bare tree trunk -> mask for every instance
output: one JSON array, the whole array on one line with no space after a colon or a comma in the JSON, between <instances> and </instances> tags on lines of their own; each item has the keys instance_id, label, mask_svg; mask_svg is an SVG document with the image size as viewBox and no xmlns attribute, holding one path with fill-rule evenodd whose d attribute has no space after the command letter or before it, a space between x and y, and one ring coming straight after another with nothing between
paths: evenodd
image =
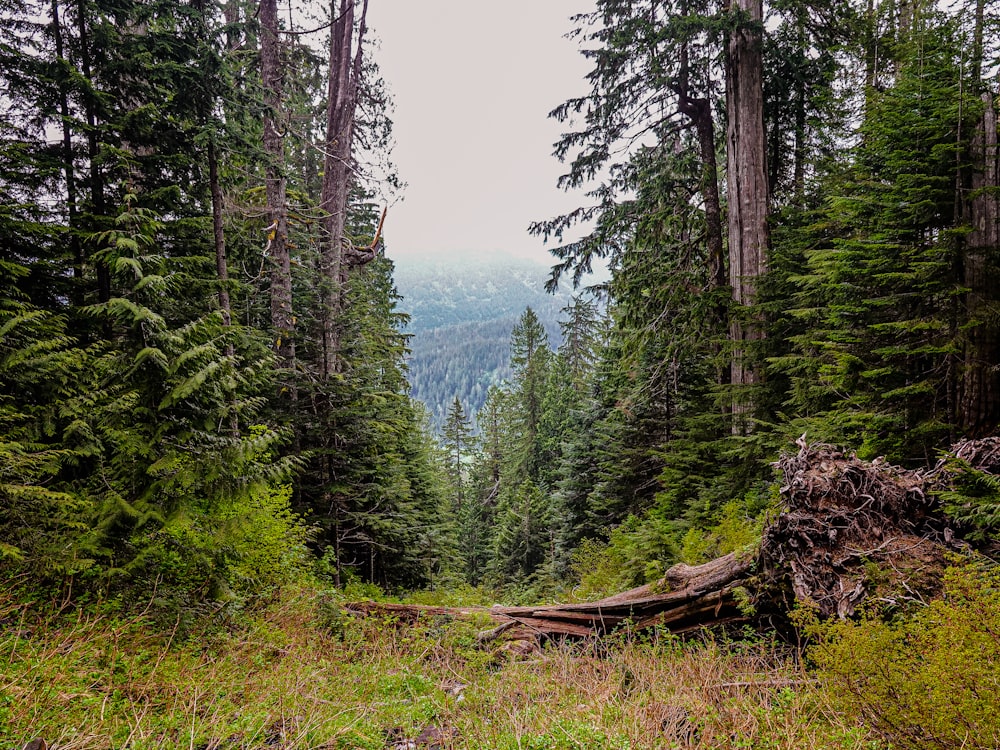
<instances>
[{"instance_id":1,"label":"bare tree trunk","mask_svg":"<svg viewBox=\"0 0 1000 750\"><path fill-rule=\"evenodd\" d=\"M229 327L232 323L231 304L228 285L229 283L224 225L223 220L223 198L218 169L217 148L213 138L208 145L208 160L213 222L213 235L217 276L219 283L218 299L224 326Z\"/></svg>"},{"instance_id":2,"label":"bare tree trunk","mask_svg":"<svg viewBox=\"0 0 1000 750\"><path fill-rule=\"evenodd\" d=\"M225 22L226 50L231 51L236 49L240 43L236 30L236 25L239 21L239 8L234 0L227 0L222 4L223 17Z\"/></svg>"},{"instance_id":3,"label":"bare tree trunk","mask_svg":"<svg viewBox=\"0 0 1000 750\"><path fill-rule=\"evenodd\" d=\"M268 254L270 258L271 324L275 337L275 349L282 367L292 371L295 366L295 320L293 312L290 252L287 243L288 230L286 200L285 157L282 108L283 78L276 0L261 0L259 17L261 26L260 50L265 109L264 117L263 144L267 159L265 178L268 228Z\"/></svg>"},{"instance_id":4,"label":"bare tree trunk","mask_svg":"<svg viewBox=\"0 0 1000 750\"><path fill-rule=\"evenodd\" d=\"M1000 158L998 154L997 117L996 103L990 93L983 94L984 112L972 142L973 177L972 182L972 195L969 208L972 227L965 244L963 285L968 289L966 296L966 317L970 324L966 336L961 386L960 423L965 434L974 437L992 434L1000 421L1000 328L995 321L1000 307L993 270L1000 257L1000 196L996 193L1000 185Z\"/></svg>"},{"instance_id":5,"label":"bare tree trunk","mask_svg":"<svg viewBox=\"0 0 1000 750\"><path fill-rule=\"evenodd\" d=\"M355 16L353 0L340 0L339 14L335 16L331 31L326 142L322 190L320 207L323 213L321 263L323 310L322 314L323 366L324 377L328 377L340 369L340 318L344 307L343 290L352 262L351 254L345 253L344 235L352 168L352 151L358 88L360 79L368 2L363 0L356 53L352 54Z\"/></svg>"},{"instance_id":6,"label":"bare tree trunk","mask_svg":"<svg viewBox=\"0 0 1000 750\"><path fill-rule=\"evenodd\" d=\"M70 116L69 97L66 72L59 72L59 105L62 124L62 142L64 169L64 176L66 183L67 204L70 248L73 256L73 276L76 282L75 304L84 305L83 282L85 259L79 233L78 198L74 160L75 155L72 140L72 133L69 120ZM57 58L65 61L65 55L58 0L52 0L51 7L52 26Z\"/></svg>"},{"instance_id":7,"label":"bare tree trunk","mask_svg":"<svg viewBox=\"0 0 1000 750\"><path fill-rule=\"evenodd\" d=\"M94 94L88 91L84 97L85 116L87 121L87 129L91 211L96 218L92 229L99 230L97 225L106 214L103 174L99 162L100 146L97 122L97 106ZM87 82L93 82L87 23L86 2L79 0L77 7L79 36L81 55L81 71ZM105 261L97 260L96 268L99 302L108 302L111 297L111 280L110 271Z\"/></svg>"},{"instance_id":8,"label":"bare tree trunk","mask_svg":"<svg viewBox=\"0 0 1000 750\"><path fill-rule=\"evenodd\" d=\"M748 361L744 342L759 340L765 336L762 324L739 314L739 308L755 304L757 278L766 271L769 242L768 221L769 205L763 113L762 60L762 0L733 0L732 10L743 16L740 23L730 32L726 54L727 136L727 168L730 283L737 309L730 321L730 335L732 343L731 382L737 386L751 385L759 380L760 374ZM738 416L749 411L752 405L738 393L734 405L734 430L745 431L749 426Z\"/></svg>"},{"instance_id":9,"label":"bare tree trunk","mask_svg":"<svg viewBox=\"0 0 1000 750\"><path fill-rule=\"evenodd\" d=\"M718 183L718 171L715 147L715 132L710 103L707 98L689 98L683 95L680 100L680 109L693 123L698 137L701 166L700 188L705 205L706 237L706 245L709 262L708 281L712 289L724 288L728 283L721 217L721 204Z\"/></svg>"},{"instance_id":10,"label":"bare tree trunk","mask_svg":"<svg viewBox=\"0 0 1000 750\"><path fill-rule=\"evenodd\" d=\"M728 283L723 232L714 122L710 98L692 96L690 88L688 46L686 42L681 46L679 83L675 89L678 96L678 108L692 123L697 134L701 164L700 189L704 202L706 229L706 247L708 259L708 284L710 290L717 291L726 287ZM720 298L714 310L717 324L723 329L728 327L728 305ZM729 382L729 370L721 366L717 370L717 381L721 384ZM719 353L720 347L715 347L715 353Z\"/></svg>"},{"instance_id":11,"label":"bare tree trunk","mask_svg":"<svg viewBox=\"0 0 1000 750\"><path fill-rule=\"evenodd\" d=\"M807 121L806 88L804 76L800 75L795 78L795 121L793 178L794 200L796 204L801 206L804 202L805 186L805 166L807 127ZM802 4L796 12L796 28L798 49L804 52L808 49L805 31L806 17L806 7Z\"/></svg>"},{"instance_id":12,"label":"bare tree trunk","mask_svg":"<svg viewBox=\"0 0 1000 750\"><path fill-rule=\"evenodd\" d=\"M199 97L199 115L209 135L206 151L208 166L215 262L218 285L218 302L224 329L232 327L232 317L224 221L224 200L219 171L218 147L216 138L218 122L214 115L215 95L207 92L204 97ZM212 31L210 27L210 17L206 10L205 0L194 0L193 5L200 15L199 31L201 45L212 45ZM239 421L234 390L229 387L227 398L229 409L230 432L233 437L239 437ZM231 16L231 4L226 4L227 27L227 49L232 49L232 28L228 23ZM235 351L232 337L226 336L225 354L230 361L234 361Z\"/></svg>"},{"instance_id":13,"label":"bare tree trunk","mask_svg":"<svg viewBox=\"0 0 1000 750\"><path fill-rule=\"evenodd\" d=\"M725 261L724 241L721 220L721 208L715 138L715 131L711 103L707 96L699 97L692 95L690 80L689 47L686 40L680 48L680 67L676 92L678 96L678 108L693 124L697 135L701 162L700 188L705 204L706 236L706 246L709 262L709 284L712 289L723 289L728 283ZM681 13L687 15L688 9L684 6ZM724 320L724 311L720 320Z\"/></svg>"},{"instance_id":14,"label":"bare tree trunk","mask_svg":"<svg viewBox=\"0 0 1000 750\"><path fill-rule=\"evenodd\" d=\"M972 74L972 80L978 83L981 79L984 48L984 41L983 37L984 29L984 16L985 0L976 0L974 15L973 43L972 58L973 69Z\"/></svg>"}]
</instances>

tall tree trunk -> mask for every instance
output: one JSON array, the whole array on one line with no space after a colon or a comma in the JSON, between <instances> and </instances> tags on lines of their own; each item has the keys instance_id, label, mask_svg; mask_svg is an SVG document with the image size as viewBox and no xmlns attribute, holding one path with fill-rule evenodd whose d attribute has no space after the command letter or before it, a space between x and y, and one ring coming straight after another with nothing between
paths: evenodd
<instances>
[{"instance_id":1,"label":"tall tree trunk","mask_svg":"<svg viewBox=\"0 0 1000 750\"><path fill-rule=\"evenodd\" d=\"M239 7L236 0L226 0L222 5L222 9L225 26L226 48L227 52L235 50L240 45L240 38L237 28L240 18Z\"/></svg>"},{"instance_id":2,"label":"tall tree trunk","mask_svg":"<svg viewBox=\"0 0 1000 750\"><path fill-rule=\"evenodd\" d=\"M208 160L213 222L213 234L217 276L219 283L218 299L224 326L231 327L232 319L225 235L223 220L223 197L219 175L217 149L214 138L209 141L207 154Z\"/></svg>"},{"instance_id":3,"label":"tall tree trunk","mask_svg":"<svg viewBox=\"0 0 1000 750\"><path fill-rule=\"evenodd\" d=\"M288 370L295 370L295 320L293 312L291 266L287 237L288 230L286 200L285 156L282 109L283 79L276 0L261 0L259 17L261 27L260 48L265 110L264 116L263 143L267 159L265 170L265 185L268 225L268 253L270 260L271 325L275 336L275 349L282 367Z\"/></svg>"},{"instance_id":4,"label":"tall tree trunk","mask_svg":"<svg viewBox=\"0 0 1000 750\"><path fill-rule=\"evenodd\" d=\"M706 237L706 245L709 264L708 280L711 289L719 289L728 285L721 217L721 205L718 181L718 170L715 147L715 131L710 102L707 98L689 98L683 95L680 100L680 108L682 113L689 117L694 125L698 139L701 164L700 188L705 205Z\"/></svg>"},{"instance_id":5,"label":"tall tree trunk","mask_svg":"<svg viewBox=\"0 0 1000 750\"><path fill-rule=\"evenodd\" d=\"M731 382L737 386L750 385L758 381L760 374L748 360L745 343L762 339L765 334L761 322L739 311L756 303L757 278L766 271L769 242L768 223L769 204L763 112L762 17L762 0L733 0L730 10L740 14L741 20L729 35L726 58L727 132L727 175L730 281L737 313L730 319L730 334L732 345ZM748 412L752 406L745 397L737 392L734 404L735 429L742 431L748 428L738 415Z\"/></svg>"},{"instance_id":6,"label":"tall tree trunk","mask_svg":"<svg viewBox=\"0 0 1000 750\"><path fill-rule=\"evenodd\" d=\"M78 305L84 304L83 281L85 259L79 233L78 198L70 117L69 95L66 70L59 73L59 103L61 122L64 177L66 184L66 190L70 247L73 259L73 274L76 286L74 303ZM62 26L60 18L58 0L52 0L51 7L52 30L57 56L62 66L67 59L64 48Z\"/></svg>"},{"instance_id":7,"label":"tall tree trunk","mask_svg":"<svg viewBox=\"0 0 1000 750\"><path fill-rule=\"evenodd\" d=\"M88 158L89 162L91 223L90 229L99 232L107 210L105 201L104 178L100 163L100 143L97 122L97 102L95 96L88 90L84 97L85 116L87 124ZM92 70L89 41L87 9L85 0L79 0L77 7L78 11L78 28L80 47L81 72L88 83L93 84ZM107 302L111 297L111 280L110 271L105 261L97 260L96 265L98 296L99 302Z\"/></svg>"},{"instance_id":8,"label":"tall tree trunk","mask_svg":"<svg viewBox=\"0 0 1000 750\"><path fill-rule=\"evenodd\" d=\"M998 153L998 123L996 103L990 93L983 94L984 112L972 142L973 178L969 212L973 229L966 237L963 272L963 284L968 290L965 301L967 319L970 323L966 335L961 388L960 425L967 436L978 437L994 433L1000 421L1000 328L996 321L1000 308L995 269L1000 257L1000 157Z\"/></svg>"},{"instance_id":9,"label":"tall tree trunk","mask_svg":"<svg viewBox=\"0 0 1000 750\"><path fill-rule=\"evenodd\" d=\"M322 315L323 359L323 376L328 377L340 369L340 352L341 348L340 321L344 305L343 290L353 259L345 251L344 236L352 167L352 153L357 95L363 58L363 41L366 29L367 0L362 3L357 50L352 54L354 30L354 0L340 0L339 13L335 16L331 31L326 143L320 208L323 212L321 264L323 307Z\"/></svg>"},{"instance_id":10,"label":"tall tree trunk","mask_svg":"<svg viewBox=\"0 0 1000 750\"><path fill-rule=\"evenodd\" d=\"M794 200L796 205L803 206L805 190L805 166L807 127L807 120L806 87L805 76L800 73L795 80L795 98L794 103L795 121L793 178ZM804 65L806 58L807 42L805 30L806 20L806 7L802 3L796 13L796 32L800 63Z\"/></svg>"},{"instance_id":11,"label":"tall tree trunk","mask_svg":"<svg viewBox=\"0 0 1000 750\"><path fill-rule=\"evenodd\" d=\"M714 121L710 99L706 96L700 97L692 95L690 79L689 46L687 40L681 45L678 84L675 89L678 96L678 108L692 123L697 134L701 164L700 190L705 203L706 245L709 262L709 284L712 289L723 289L728 283L725 261L724 240L721 219L721 207L716 150ZM689 13L685 4L682 8L682 16Z\"/></svg>"},{"instance_id":12,"label":"tall tree trunk","mask_svg":"<svg viewBox=\"0 0 1000 750\"><path fill-rule=\"evenodd\" d=\"M984 48L984 19L985 0L975 0L973 39L972 61L973 67L972 76L972 80L978 83L981 79Z\"/></svg>"},{"instance_id":13,"label":"tall tree trunk","mask_svg":"<svg viewBox=\"0 0 1000 750\"><path fill-rule=\"evenodd\" d=\"M701 165L700 188L704 202L706 229L706 247L708 259L708 283L711 291L717 292L728 285L719 183L714 120L709 97L696 97L691 94L687 43L683 43L680 53L680 74L676 92L678 96L678 108L693 124L697 136ZM715 323L724 331L728 326L728 306L720 295L718 304L714 307ZM716 375L719 384L729 383L729 370L720 365Z\"/></svg>"}]
</instances>

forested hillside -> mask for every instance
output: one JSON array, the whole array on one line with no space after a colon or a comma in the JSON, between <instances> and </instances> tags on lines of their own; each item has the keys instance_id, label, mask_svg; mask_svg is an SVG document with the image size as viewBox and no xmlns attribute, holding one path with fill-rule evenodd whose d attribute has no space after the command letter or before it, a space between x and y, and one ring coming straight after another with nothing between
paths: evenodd
<instances>
[{"instance_id":1,"label":"forested hillside","mask_svg":"<svg viewBox=\"0 0 1000 750\"><path fill-rule=\"evenodd\" d=\"M41 725L64 747L418 747L415 730L432 728L424 747L998 747L996 637L1000 454L1000 427L1000 9L995 1L800 3L598 0L571 20L587 62L586 91L551 112L566 130L554 150L583 206L530 227L553 248L552 297L539 298L535 269L516 264L393 268L383 209L401 184L391 165L392 107L367 24L368 0L297 9L272 0L177 3L170 0L6 0L0 4L0 672L0 745L27 742ZM446 634L448 618L478 616L466 608L364 624L346 599L419 591L461 602L593 600L643 584L669 587L667 568L726 556L741 573L769 575L787 587L763 617L750 589L725 590L747 643L683 643L668 621L654 617L592 646L557 645L506 680L509 651L487 649L499 632ZM887 557L902 538L874 510L935 551L900 572ZM775 462L797 439L799 451L798 509L775 478ZM779 529L809 555L752 557ZM814 638L808 660L777 644L778 633ZM903 594L860 599L890 577ZM467 678L491 686L460 705ZM599 262L610 278L588 289L588 272ZM632 624L628 592L615 623ZM493 690L509 696L501 711L489 702ZM696 613L720 612L722 593Z\"/></svg>"},{"instance_id":2,"label":"forested hillside","mask_svg":"<svg viewBox=\"0 0 1000 750\"><path fill-rule=\"evenodd\" d=\"M671 561L698 562L750 544L776 502L771 463L798 436L857 449L859 457L925 467L958 438L994 435L1000 419L1000 261L995 8L981 2L944 11L929 5L840 5L818 12L804 5L767 7L747 1L722 14L710 6L604 1L576 22L592 65L590 93L553 110L569 128L555 150L568 166L564 187L587 186L592 202L571 213L535 223L533 232L556 241L585 221L593 228L583 239L559 246L552 280L580 279L597 258L610 264L611 282L594 292L607 304L606 330L585 295L579 299L560 346L550 345L530 311L512 332L512 382L492 392L476 417L482 441L451 474L467 484L463 532L467 574L475 581L523 585L536 597L578 578L608 593L657 578ZM962 519L992 531L996 522L994 499L960 502Z\"/></svg>"},{"instance_id":3,"label":"forested hillside","mask_svg":"<svg viewBox=\"0 0 1000 750\"><path fill-rule=\"evenodd\" d=\"M509 353L509 335L520 314L529 306L535 311L553 340L559 337L558 312L569 300L567 293L546 294L544 286L548 273L547 266L500 253L477 256L473 254L438 260L405 257L397 262L394 275L401 298L399 307L410 316L405 332L410 334L409 379L413 398L425 404L435 427L440 429L453 399L457 397L467 411L478 412L490 387L510 378Z\"/></svg>"},{"instance_id":4,"label":"forested hillside","mask_svg":"<svg viewBox=\"0 0 1000 750\"><path fill-rule=\"evenodd\" d=\"M56 589L135 593L156 585L182 602L248 594L305 548L338 583L358 578L400 588L456 579L542 594L594 575L603 589L644 582L677 560L697 561L750 542L774 501L770 462L800 434L907 465L926 464L958 437L993 435L1000 417L996 9L982 2L954 8L839 5L815 15L805 6L764 8L748 0L737 10L604 0L574 21L592 67L589 93L554 109L567 129L555 152L568 165L562 186L587 188L592 203L531 227L555 245L550 290L584 284L596 260L608 266L611 278L593 289L542 297L531 264L446 260L409 265L397 283L384 251L379 197L397 181L384 173L392 134L386 93L368 35L365 4L343 0L329 26L329 45L276 12L274 4L179 7L139 1L113 7L16 2L3 7L2 315L3 566ZM992 525L990 511L971 509L964 517ZM437 440L416 396L430 404Z\"/></svg>"}]
</instances>

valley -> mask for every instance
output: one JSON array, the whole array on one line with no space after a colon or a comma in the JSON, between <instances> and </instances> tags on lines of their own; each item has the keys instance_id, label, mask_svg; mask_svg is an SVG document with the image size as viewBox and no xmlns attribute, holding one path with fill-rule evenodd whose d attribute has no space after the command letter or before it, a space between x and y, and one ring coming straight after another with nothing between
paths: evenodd
<instances>
[{"instance_id":1,"label":"valley","mask_svg":"<svg viewBox=\"0 0 1000 750\"><path fill-rule=\"evenodd\" d=\"M535 311L545 328L553 349L560 343L559 311L570 302L570 293L563 290L549 295L543 289L550 270L545 264L498 253L491 255L418 259L407 257L395 261L395 283L402 298L397 308L411 317L405 331L410 337L409 378L412 396L427 406L433 427L440 428L452 399L457 396L468 414L474 415L483 404L488 387L510 379L509 346L511 331L522 313L529 306Z\"/></svg>"}]
</instances>

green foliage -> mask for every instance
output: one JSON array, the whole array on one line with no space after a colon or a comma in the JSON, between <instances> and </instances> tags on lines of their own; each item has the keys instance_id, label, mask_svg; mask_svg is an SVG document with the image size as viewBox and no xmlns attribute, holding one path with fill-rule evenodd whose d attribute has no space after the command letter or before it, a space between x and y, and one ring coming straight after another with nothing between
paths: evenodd
<instances>
[{"instance_id":1,"label":"green foliage","mask_svg":"<svg viewBox=\"0 0 1000 750\"><path fill-rule=\"evenodd\" d=\"M87 568L91 564L79 547L94 503L55 482L66 464L75 459L77 452L61 443L58 432L58 402L73 393L75 379L84 375L82 352L73 349L64 318L9 299L0 302L0 486L0 569L26 570L42 579L72 574Z\"/></svg>"},{"instance_id":2,"label":"green foliage","mask_svg":"<svg viewBox=\"0 0 1000 750\"><path fill-rule=\"evenodd\" d=\"M114 5L17 2L0 4L0 83L5 92L0 143L0 419L0 569L46 591L117 596L124 601L202 612L208 600L239 606L255 596L272 596L282 583L301 574L306 543L338 549L337 572L355 568L386 583L417 585L453 569L455 538L447 517L445 481L433 440L406 390L404 316L396 312L391 265L382 257L346 281L343 319L330 322L329 295L316 285L319 149L327 86L320 59L295 35L281 41L284 98L279 109L297 124L285 134L287 160L277 168L287 179L294 312L298 321L298 361L282 371L271 351L272 262L259 210L266 162L260 152L262 110L256 20L242 8L128 0ZM366 59L364 100L369 110L358 123L359 159L383 154L391 139L386 96L373 61ZM377 217L365 186L351 177L347 240L368 246ZM325 372L320 329L336 325L343 342L336 373Z\"/></svg>"},{"instance_id":3,"label":"green foliage","mask_svg":"<svg viewBox=\"0 0 1000 750\"><path fill-rule=\"evenodd\" d=\"M759 544L766 517L774 508L760 512L759 502L752 501L748 503L732 501L723 506L718 521L705 530L692 526L684 535L679 553L680 561L689 564L699 564L736 551L750 552ZM747 513L752 510L756 512L756 516Z\"/></svg>"},{"instance_id":4,"label":"green foliage","mask_svg":"<svg viewBox=\"0 0 1000 750\"><path fill-rule=\"evenodd\" d=\"M467 476L466 461L474 445L471 424L458 397L456 395L449 410L442 434L455 512L460 516L465 511Z\"/></svg>"},{"instance_id":5,"label":"green foliage","mask_svg":"<svg viewBox=\"0 0 1000 750\"><path fill-rule=\"evenodd\" d=\"M152 749L233 744L256 749L280 744L290 750L322 747L383 749L388 742L412 742L432 728L453 748L512 750L519 748L630 748L694 746L796 750L815 746L830 750L877 750L876 738L851 719L841 720L830 709L821 692L776 645L765 641L737 646L709 640L685 643L663 632L650 639L623 637L600 644L594 653L557 645L527 659L477 643L476 633L488 623L427 617L401 628L391 620L345 617L336 593L301 586L221 627L207 621L183 639L170 621L160 628L141 615L124 616L107 606L57 615L6 597L0 599L0 617L17 625L0 631L0 677L9 688L0 699L0 744L18 748L38 736L58 746L81 741L103 746L130 744Z\"/></svg>"},{"instance_id":6,"label":"green foliage","mask_svg":"<svg viewBox=\"0 0 1000 750\"><path fill-rule=\"evenodd\" d=\"M321 530L317 540L322 551L332 550L337 562L335 580L342 583L351 573L388 588L421 586L450 574L455 565L455 539L445 462L419 406L408 396L403 360L406 353L406 337L400 332L406 317L397 312L391 262L381 257L352 276L349 287L353 301L344 318L342 371L332 381L313 383L306 392L319 413L305 420L299 433L301 441L313 446L310 464L299 485L302 491L297 509Z\"/></svg>"},{"instance_id":7,"label":"green foliage","mask_svg":"<svg viewBox=\"0 0 1000 750\"><path fill-rule=\"evenodd\" d=\"M843 715L859 717L895 748L993 748L1000 740L1000 694L993 688L1000 679L1000 579L996 571L965 567L947 572L944 599L932 602L909 619L893 623L873 619L860 622L841 622L814 628L821 641L809 651L832 702Z\"/></svg>"},{"instance_id":8,"label":"green foliage","mask_svg":"<svg viewBox=\"0 0 1000 750\"><path fill-rule=\"evenodd\" d=\"M975 469L966 462L953 457L947 460L948 470L953 478L951 489L938 493L944 503L944 511L960 524L966 537L978 541L995 538L1000 525L1000 477L985 471Z\"/></svg>"},{"instance_id":9,"label":"green foliage","mask_svg":"<svg viewBox=\"0 0 1000 750\"><path fill-rule=\"evenodd\" d=\"M804 243L805 270L790 279L798 286L791 314L803 327L792 336L794 355L774 361L791 379L790 405L803 419L793 430L807 430L814 438L859 446L859 456L885 455L896 461L926 460L952 433L958 412L948 393L956 387L960 298L961 234L955 212L955 185L966 165L969 133L973 132L978 108L962 94L970 84L964 77L962 41L954 19L929 10L921 12L899 53L899 70L892 88L870 95L861 140L843 174L831 180L824 207L812 214L796 241Z\"/></svg>"},{"instance_id":10,"label":"green foliage","mask_svg":"<svg viewBox=\"0 0 1000 750\"><path fill-rule=\"evenodd\" d=\"M514 487L502 491L497 505L493 535L491 575L494 581L507 583L522 581L538 569L550 554L553 540L552 525L548 499L539 487L529 479Z\"/></svg>"},{"instance_id":11,"label":"green foliage","mask_svg":"<svg viewBox=\"0 0 1000 750\"><path fill-rule=\"evenodd\" d=\"M585 538L573 552L571 567L574 577L579 583L573 590L573 595L583 600L596 600L619 593L636 585L635 576L630 573L631 551L621 540L623 535L627 533L630 524L626 522L613 531L609 543Z\"/></svg>"},{"instance_id":12,"label":"green foliage","mask_svg":"<svg viewBox=\"0 0 1000 750\"><path fill-rule=\"evenodd\" d=\"M320 57L299 34L281 35L281 165L261 158L262 99L253 13L206 3L33 4L12 0L0 6L0 269L0 570L50 591L89 593L201 612L210 599L237 607L300 574L307 545L334 584L384 590L488 581L515 597L554 597L578 577L586 598L657 578L675 561L693 563L754 544L770 501L768 461L798 434L855 446L862 456L924 462L964 424L983 434L997 428L993 292L972 289L970 269L995 270L995 247L978 247L977 200L992 197L984 148L976 143L989 50L990 7L966 22L958 9L774 5L763 30L765 121L775 241L754 309L734 311L721 258L722 139L725 39L745 18L707 3L602 0L575 21L591 62L590 91L552 113L571 126L555 149L569 164L563 187L589 186L588 205L532 229L557 240L583 222L585 237L557 248L552 288L564 273L578 283L597 257L607 260L611 280L563 307L562 344L553 352L554 317L536 311L527 273L477 270L461 295L477 299L462 319L455 290L432 274L410 301L422 319L411 328L432 349L443 336L468 335L480 375L463 363L436 364L432 374L418 353L411 392L410 342L391 263L376 240L378 189L351 169L345 237L321 237L321 137L328 88ZM996 533L1000 491L993 477L966 472L946 500L952 516L983 540ZM355 159L381 159L391 139L386 92L367 56ZM289 227L291 301L279 298L264 213L275 173L282 174ZM375 257L332 281L319 272L330 242L370 249ZM731 386L732 334L741 322L762 335L741 353L756 382ZM426 415L412 395L444 393L453 407ZM296 331L281 342L271 326L288 303ZM976 419L962 419L970 408L969 374L984 376ZM610 734L565 726L583 744L615 740ZM472 442L465 408L476 409L480 441ZM430 433L446 419L445 449ZM731 408L746 395L751 413Z\"/></svg>"}]
</instances>

